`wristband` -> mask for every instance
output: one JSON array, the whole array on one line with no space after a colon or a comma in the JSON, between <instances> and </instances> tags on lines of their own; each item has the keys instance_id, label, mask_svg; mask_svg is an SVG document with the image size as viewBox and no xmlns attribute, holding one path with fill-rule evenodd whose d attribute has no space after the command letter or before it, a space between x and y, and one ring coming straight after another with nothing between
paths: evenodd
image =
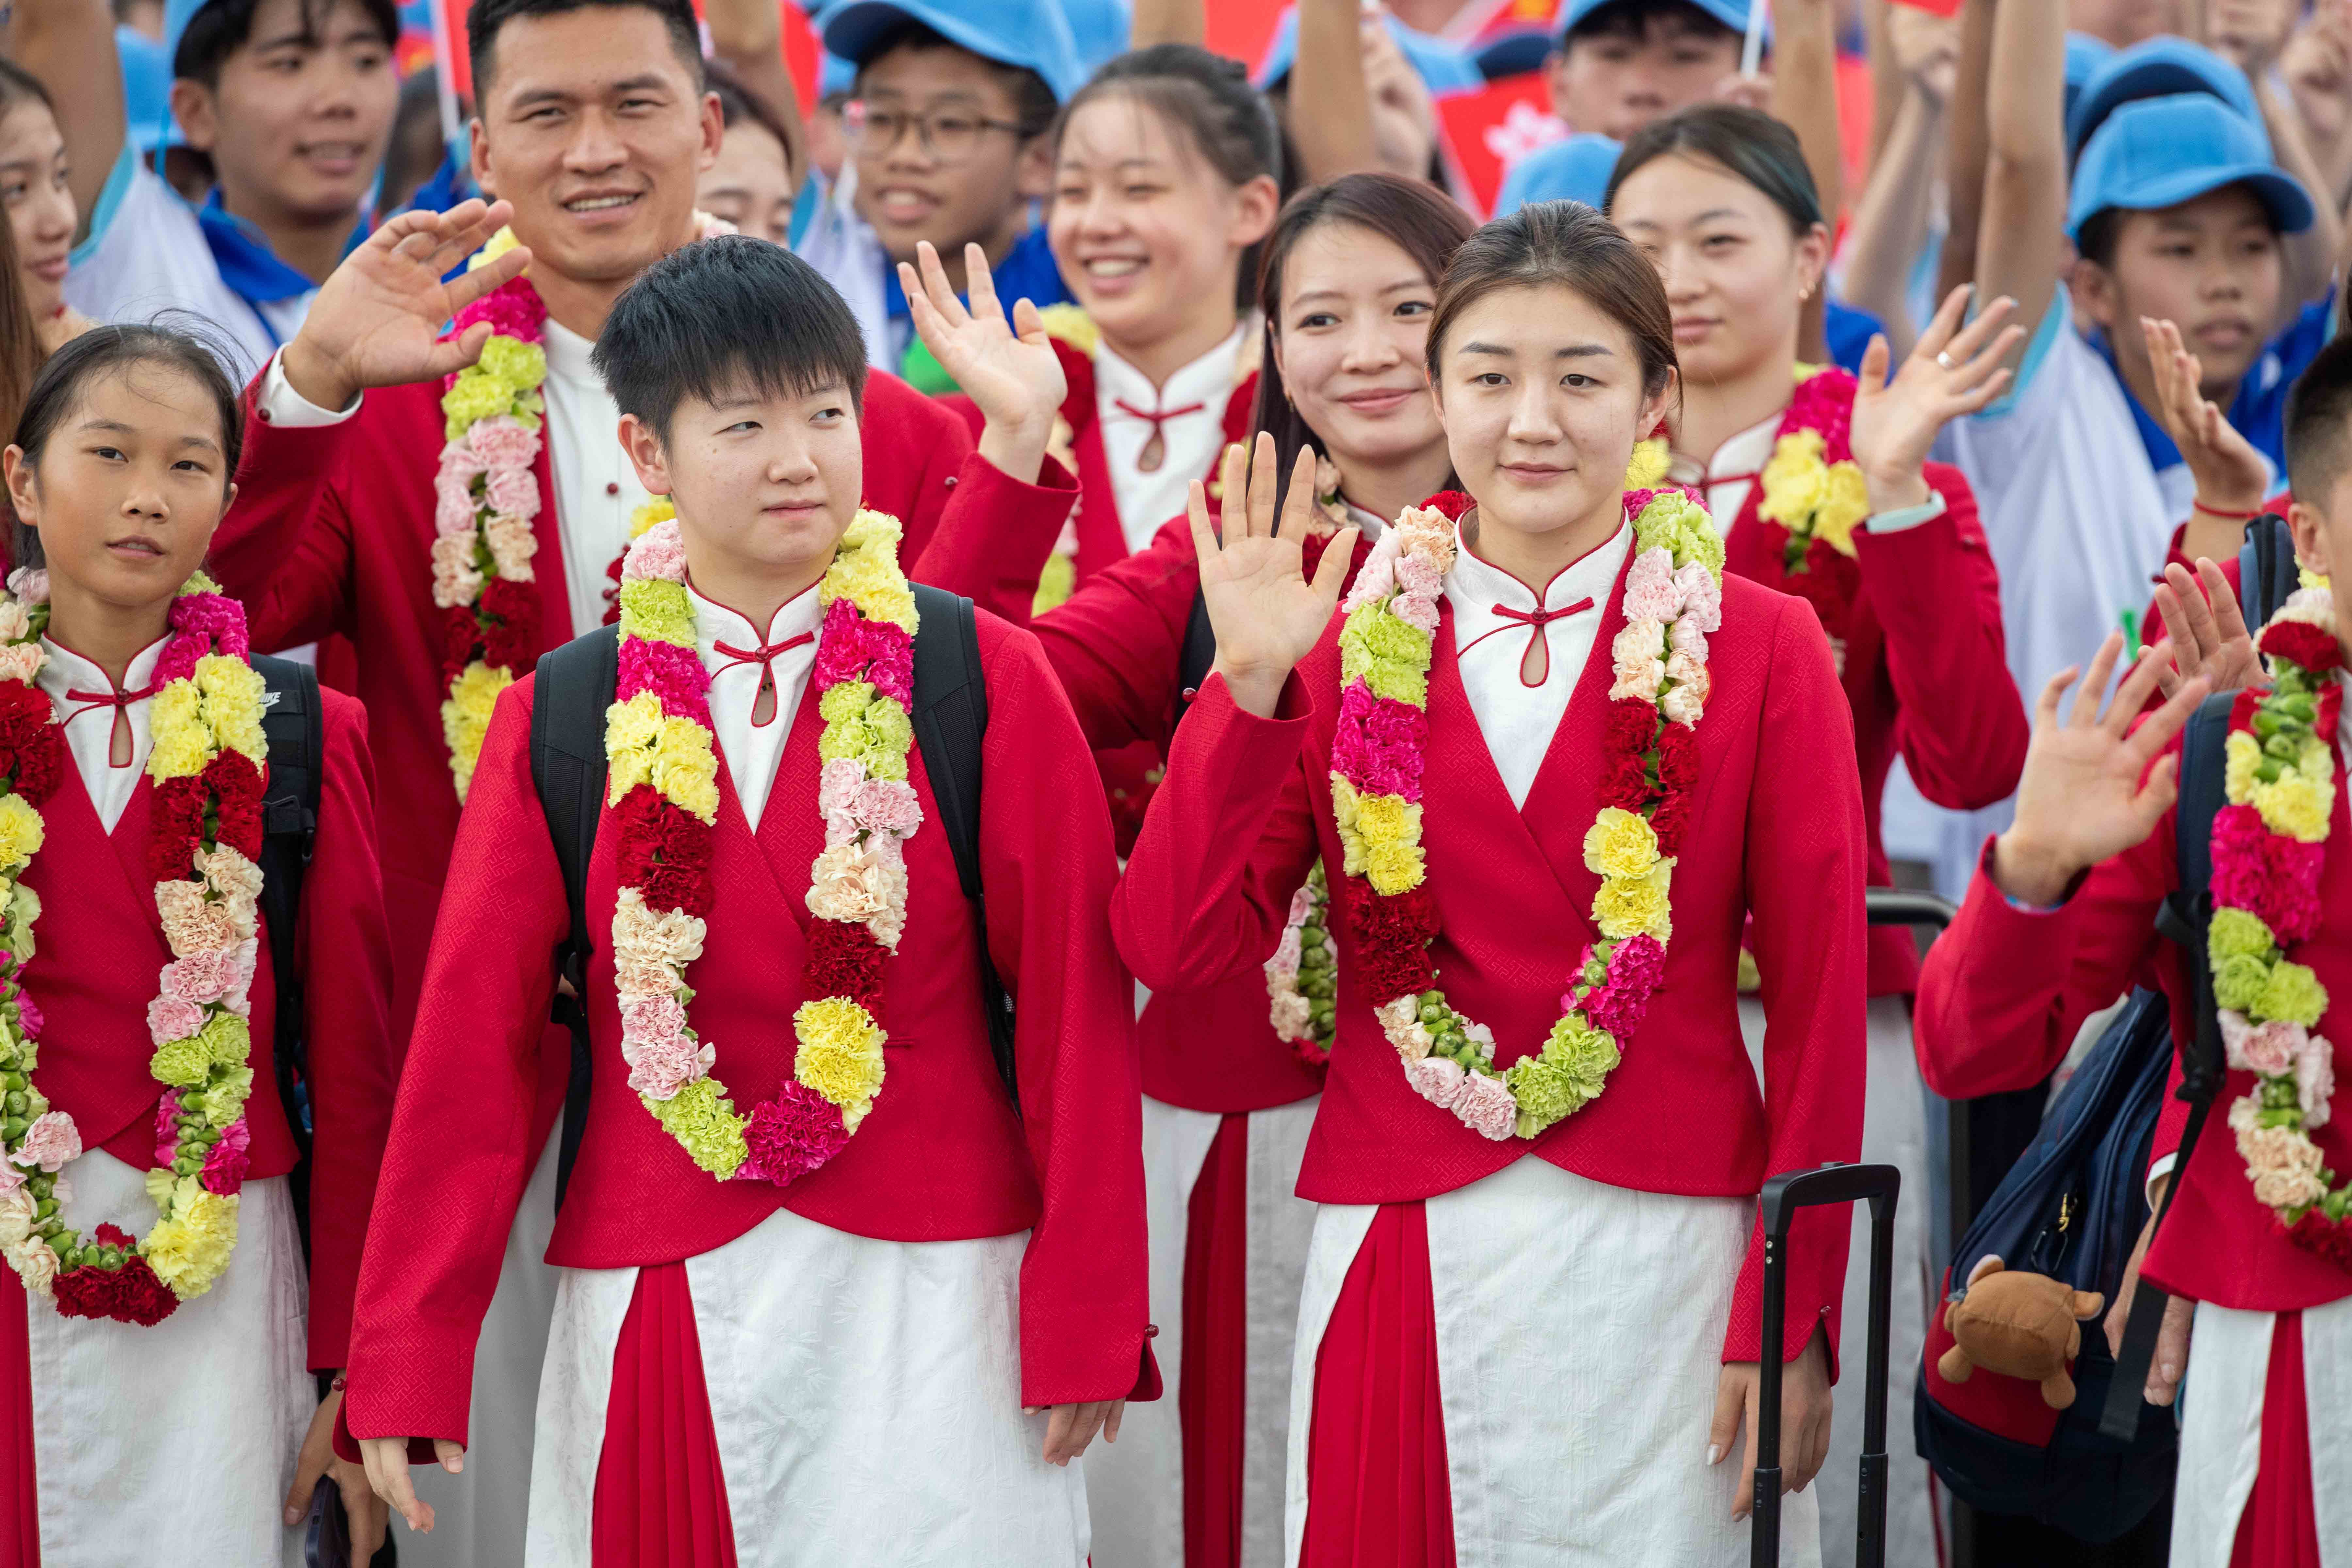
<instances>
[{"instance_id":1,"label":"wristband","mask_svg":"<svg viewBox=\"0 0 2352 1568\"><path fill-rule=\"evenodd\" d=\"M2265 514L2261 510L2241 510L2221 508L2210 505L2200 499L2192 500L2192 509L2218 520L2240 522L2250 522Z\"/></svg>"}]
</instances>

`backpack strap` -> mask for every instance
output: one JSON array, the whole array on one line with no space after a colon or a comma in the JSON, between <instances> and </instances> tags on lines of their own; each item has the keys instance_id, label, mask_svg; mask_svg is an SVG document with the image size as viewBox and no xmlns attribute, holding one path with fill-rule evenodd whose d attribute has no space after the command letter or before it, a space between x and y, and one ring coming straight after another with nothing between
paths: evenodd
<instances>
[{"instance_id":1,"label":"backpack strap","mask_svg":"<svg viewBox=\"0 0 2352 1568\"><path fill-rule=\"evenodd\" d=\"M264 710L262 724L269 752L262 808L261 890L258 901L270 950L274 981L273 1076L299 1155L289 1184L304 1256L310 1256L309 1169L314 1124L308 1087L304 987L296 954L301 896L319 821L324 767L323 707L314 667L277 658L255 657L249 661L273 700Z\"/></svg>"},{"instance_id":2,"label":"backpack strap","mask_svg":"<svg viewBox=\"0 0 2352 1568\"><path fill-rule=\"evenodd\" d=\"M557 1171L556 1205L560 1210L584 1130L593 1071L585 1002L587 963L593 946L587 921L585 879L597 833L607 774L604 731L605 713L616 695L619 627L608 625L548 652L537 662L530 751L532 776L565 884L571 929L553 956L562 983L551 1006L551 1018L569 1030L572 1044Z\"/></svg>"},{"instance_id":3,"label":"backpack strap","mask_svg":"<svg viewBox=\"0 0 2352 1568\"><path fill-rule=\"evenodd\" d=\"M992 1052L1016 1113L1020 1110L1014 1038L1014 1007L989 952L979 847L983 740L989 721L986 685L978 646L976 615L971 599L921 584L911 584L920 627L914 640L912 726L965 897L971 906L979 943L978 958Z\"/></svg>"},{"instance_id":4,"label":"backpack strap","mask_svg":"<svg viewBox=\"0 0 2352 1568\"><path fill-rule=\"evenodd\" d=\"M2248 526L2245 542L2240 552L2240 604L2245 625L2259 631L2300 584L2300 573L2289 526L2284 519L2273 513L2263 513Z\"/></svg>"},{"instance_id":5,"label":"backpack strap","mask_svg":"<svg viewBox=\"0 0 2352 1568\"><path fill-rule=\"evenodd\" d=\"M2182 1081L2176 1094L2190 1107L2171 1179L2151 1221L2160 1228L2224 1080L2226 1062L2207 949L2207 936L2212 914L2210 837L2214 821L2225 800L2225 745L2236 693L2224 691L2207 696L2184 729L2175 816L2179 888L2159 906L2156 930L2181 950L2195 1032L2181 1047ZM2143 1278L2138 1281L2100 1421L2102 1434L2128 1442L2139 1427L2145 1386L2168 1294Z\"/></svg>"}]
</instances>

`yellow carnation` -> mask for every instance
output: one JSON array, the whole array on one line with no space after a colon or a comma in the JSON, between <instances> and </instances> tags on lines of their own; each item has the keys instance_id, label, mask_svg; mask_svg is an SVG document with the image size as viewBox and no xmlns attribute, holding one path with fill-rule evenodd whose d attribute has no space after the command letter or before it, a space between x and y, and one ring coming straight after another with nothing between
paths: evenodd
<instances>
[{"instance_id":1,"label":"yellow carnation","mask_svg":"<svg viewBox=\"0 0 2352 1568\"><path fill-rule=\"evenodd\" d=\"M649 779L661 795L706 824L714 823L718 805L717 763L709 731L690 719L668 717L663 721L658 751L651 763Z\"/></svg>"},{"instance_id":2,"label":"yellow carnation","mask_svg":"<svg viewBox=\"0 0 2352 1568\"><path fill-rule=\"evenodd\" d=\"M1099 339L1099 330L1081 306L1072 303L1047 306L1039 311L1041 321L1049 336L1068 344L1084 355L1092 357Z\"/></svg>"},{"instance_id":3,"label":"yellow carnation","mask_svg":"<svg viewBox=\"0 0 2352 1568\"><path fill-rule=\"evenodd\" d=\"M1361 876L1365 870L1364 842L1359 829L1359 796L1351 784L1344 778L1334 774L1329 778L1336 828L1343 847L1343 875Z\"/></svg>"},{"instance_id":4,"label":"yellow carnation","mask_svg":"<svg viewBox=\"0 0 2352 1568\"><path fill-rule=\"evenodd\" d=\"M261 720L266 684L244 659L207 654L196 665L194 679L201 697L204 715L219 752L237 751L257 763L267 762L268 743Z\"/></svg>"},{"instance_id":5,"label":"yellow carnation","mask_svg":"<svg viewBox=\"0 0 2352 1568\"><path fill-rule=\"evenodd\" d=\"M1422 805L1393 795L1371 794L1358 797L1357 830L1367 846L1418 843L1422 833Z\"/></svg>"},{"instance_id":6,"label":"yellow carnation","mask_svg":"<svg viewBox=\"0 0 2352 1568\"><path fill-rule=\"evenodd\" d=\"M467 263L469 271L486 265L517 246L519 242L510 226L502 226Z\"/></svg>"},{"instance_id":7,"label":"yellow carnation","mask_svg":"<svg viewBox=\"0 0 2352 1568\"><path fill-rule=\"evenodd\" d=\"M42 847L45 836L44 821L37 809L21 795L13 792L0 798L0 869L13 871L26 864Z\"/></svg>"},{"instance_id":8,"label":"yellow carnation","mask_svg":"<svg viewBox=\"0 0 2352 1568\"><path fill-rule=\"evenodd\" d=\"M2225 741L2225 796L2230 802L2240 805L2250 804L2256 783L2256 771L2263 758L2260 745L2252 734L2242 731L2230 731Z\"/></svg>"},{"instance_id":9,"label":"yellow carnation","mask_svg":"<svg viewBox=\"0 0 2352 1568\"><path fill-rule=\"evenodd\" d=\"M1812 517L1812 534L1843 555L1853 556L1856 553L1853 540L1853 531L1871 513L1866 481L1857 465L1848 459L1828 468L1822 500Z\"/></svg>"},{"instance_id":10,"label":"yellow carnation","mask_svg":"<svg viewBox=\"0 0 2352 1568\"><path fill-rule=\"evenodd\" d=\"M147 772L157 783L200 773L209 761L211 738L203 722L201 696L194 680L180 679L168 682L153 698L149 714L152 744Z\"/></svg>"},{"instance_id":11,"label":"yellow carnation","mask_svg":"<svg viewBox=\"0 0 2352 1568\"><path fill-rule=\"evenodd\" d=\"M842 1110L845 1128L855 1132L884 1079L884 1032L862 1005L845 997L827 997L805 1002L796 1010L793 1024L799 1041L794 1069L797 1079Z\"/></svg>"},{"instance_id":12,"label":"yellow carnation","mask_svg":"<svg viewBox=\"0 0 2352 1568\"><path fill-rule=\"evenodd\" d=\"M1625 488L1629 490L1654 489L1667 478L1670 461L1668 442L1662 437L1637 442L1634 446L1625 479Z\"/></svg>"},{"instance_id":13,"label":"yellow carnation","mask_svg":"<svg viewBox=\"0 0 2352 1568\"><path fill-rule=\"evenodd\" d=\"M457 382L443 395L446 439L461 439L476 422L512 411L515 402L515 391L497 378L483 374L478 369L471 368L460 373Z\"/></svg>"},{"instance_id":14,"label":"yellow carnation","mask_svg":"<svg viewBox=\"0 0 2352 1568\"><path fill-rule=\"evenodd\" d=\"M911 631L917 623L913 599L892 552L859 549L838 555L821 584L820 602L828 605L837 598L847 597L870 620L893 622Z\"/></svg>"},{"instance_id":15,"label":"yellow carnation","mask_svg":"<svg viewBox=\"0 0 2352 1568\"><path fill-rule=\"evenodd\" d=\"M236 1239L238 1199L205 1191L194 1177L184 1177L173 1184L170 1212L147 1234L143 1251L155 1275L183 1300L204 1295L226 1268Z\"/></svg>"},{"instance_id":16,"label":"yellow carnation","mask_svg":"<svg viewBox=\"0 0 2352 1568\"><path fill-rule=\"evenodd\" d=\"M704 1077L688 1083L671 1100L657 1101L640 1096L641 1100L686 1151L698 1166L722 1180L730 1178L748 1153L743 1136L744 1124L714 1079Z\"/></svg>"},{"instance_id":17,"label":"yellow carnation","mask_svg":"<svg viewBox=\"0 0 2352 1568\"><path fill-rule=\"evenodd\" d=\"M249 1026L247 1019L226 1012L217 1012L206 1021L198 1037L205 1047L212 1064L231 1070L247 1066L250 1051Z\"/></svg>"},{"instance_id":18,"label":"yellow carnation","mask_svg":"<svg viewBox=\"0 0 2352 1568\"><path fill-rule=\"evenodd\" d=\"M2320 843L2326 837L2333 802L2332 779L2318 779L2299 771L2285 773L2274 784L2254 784L2252 801L2263 822L2271 830L2307 844Z\"/></svg>"},{"instance_id":19,"label":"yellow carnation","mask_svg":"<svg viewBox=\"0 0 2352 1568\"><path fill-rule=\"evenodd\" d=\"M1583 854L1586 868L1605 877L1626 878L1645 876L1659 856L1656 836L1648 822L1639 815L1612 806L1601 808L1584 838Z\"/></svg>"},{"instance_id":20,"label":"yellow carnation","mask_svg":"<svg viewBox=\"0 0 2352 1568\"><path fill-rule=\"evenodd\" d=\"M1670 941L1672 931L1669 896L1674 858L1657 860L1647 873L1638 877L1606 877L1593 903L1593 916L1603 936L1619 941L1646 931L1664 942Z\"/></svg>"},{"instance_id":21,"label":"yellow carnation","mask_svg":"<svg viewBox=\"0 0 2352 1568\"><path fill-rule=\"evenodd\" d=\"M1033 598L1032 616L1041 615L1068 601L1075 590L1075 558L1057 552L1048 555Z\"/></svg>"},{"instance_id":22,"label":"yellow carnation","mask_svg":"<svg viewBox=\"0 0 2352 1568\"><path fill-rule=\"evenodd\" d=\"M903 529L898 520L890 514L861 507L845 531L841 547L846 551L877 552L887 547L894 553L903 536Z\"/></svg>"},{"instance_id":23,"label":"yellow carnation","mask_svg":"<svg viewBox=\"0 0 2352 1568\"><path fill-rule=\"evenodd\" d=\"M1766 521L1780 522L1791 532L1803 532L1811 517L1825 499L1829 479L1824 439L1820 432L1802 428L1780 437L1759 478L1761 488L1758 516Z\"/></svg>"},{"instance_id":24,"label":"yellow carnation","mask_svg":"<svg viewBox=\"0 0 2352 1568\"><path fill-rule=\"evenodd\" d=\"M502 667L492 667L478 659L469 664L452 684L449 697L440 705L445 741L450 752L455 785L461 804L467 795L497 697L512 682L512 676Z\"/></svg>"},{"instance_id":25,"label":"yellow carnation","mask_svg":"<svg viewBox=\"0 0 2352 1568\"><path fill-rule=\"evenodd\" d=\"M661 522L676 520L677 514L675 505L670 497L663 496L651 499L633 510L629 525L629 536L633 541Z\"/></svg>"},{"instance_id":26,"label":"yellow carnation","mask_svg":"<svg viewBox=\"0 0 2352 1568\"><path fill-rule=\"evenodd\" d=\"M1418 841L1396 843L1367 843L1364 847L1367 878L1375 891L1383 895L1397 895L1410 890L1421 883L1425 874L1425 859Z\"/></svg>"},{"instance_id":27,"label":"yellow carnation","mask_svg":"<svg viewBox=\"0 0 2352 1568\"><path fill-rule=\"evenodd\" d=\"M151 1057L150 1076L167 1086L193 1089L202 1085L208 1076L211 1064L211 1051L200 1037L190 1037L168 1043L157 1048Z\"/></svg>"}]
</instances>

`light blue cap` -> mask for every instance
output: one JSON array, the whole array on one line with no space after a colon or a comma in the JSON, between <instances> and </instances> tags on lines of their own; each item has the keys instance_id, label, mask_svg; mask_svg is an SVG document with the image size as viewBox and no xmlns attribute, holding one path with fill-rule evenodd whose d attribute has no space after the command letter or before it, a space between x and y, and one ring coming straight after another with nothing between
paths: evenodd
<instances>
[{"instance_id":1,"label":"light blue cap","mask_svg":"<svg viewBox=\"0 0 2352 1568\"><path fill-rule=\"evenodd\" d=\"M1749 0L1688 0L1689 4L1731 29L1744 33L1748 26L1750 12ZM1556 35L1564 35L1612 0L1567 0L1555 28Z\"/></svg>"},{"instance_id":2,"label":"light blue cap","mask_svg":"<svg viewBox=\"0 0 2352 1568\"><path fill-rule=\"evenodd\" d=\"M2311 226L2315 214L2310 196L2298 182L2277 168L2259 127L2210 94L2194 91L2125 103L2112 112L2091 136L2076 168L2065 232L2077 241L2085 223L2109 208L2148 212L2178 205L2229 185L2243 184L2263 203L2280 231L2297 234Z\"/></svg>"},{"instance_id":3,"label":"light blue cap","mask_svg":"<svg viewBox=\"0 0 2352 1568\"><path fill-rule=\"evenodd\" d=\"M2133 101L2182 94L2205 94L2223 102L2251 124L2263 142L2264 158L2270 157L2270 145L2251 83L2242 69L2212 51L2184 38L2164 34L2115 53L2087 76L2069 112L2067 142L2070 157L2079 160L2091 135L2123 105Z\"/></svg>"},{"instance_id":4,"label":"light blue cap","mask_svg":"<svg viewBox=\"0 0 2352 1568\"><path fill-rule=\"evenodd\" d=\"M1061 0L1061 6L1081 69L1088 74L1129 49L1131 31L1131 10L1128 0Z\"/></svg>"},{"instance_id":5,"label":"light blue cap","mask_svg":"<svg viewBox=\"0 0 2352 1568\"><path fill-rule=\"evenodd\" d=\"M1434 98L1444 98L1479 90L1486 79L1471 56L1450 43L1408 27L1390 16L1385 22L1402 53ZM1262 90L1269 89L1289 75L1297 58L1297 16L1294 7L1285 11L1254 79Z\"/></svg>"},{"instance_id":6,"label":"light blue cap","mask_svg":"<svg viewBox=\"0 0 2352 1568\"><path fill-rule=\"evenodd\" d=\"M903 20L919 21L955 45L982 58L1037 73L1059 101L1066 101L1087 78L1058 0L851 0L825 10L821 26L824 48L863 68Z\"/></svg>"},{"instance_id":7,"label":"light blue cap","mask_svg":"<svg viewBox=\"0 0 2352 1568\"><path fill-rule=\"evenodd\" d=\"M820 98L829 98L837 93L848 93L854 87L856 67L846 59L827 51L821 54L818 81Z\"/></svg>"},{"instance_id":8,"label":"light blue cap","mask_svg":"<svg viewBox=\"0 0 2352 1568\"><path fill-rule=\"evenodd\" d=\"M169 58L162 45L129 26L116 26L116 44L125 99L127 134L141 153L148 153L165 144L173 121L168 102L172 79Z\"/></svg>"},{"instance_id":9,"label":"light blue cap","mask_svg":"<svg viewBox=\"0 0 2352 1568\"><path fill-rule=\"evenodd\" d=\"M1622 144L1598 133L1580 133L1543 146L1517 161L1507 173L1493 216L1499 219L1530 203L1567 198L1601 209Z\"/></svg>"},{"instance_id":10,"label":"light blue cap","mask_svg":"<svg viewBox=\"0 0 2352 1568\"><path fill-rule=\"evenodd\" d=\"M2071 31L2066 37L2064 68L2064 96L2066 119L2071 125L2076 105L2086 84L2117 52L2113 46L2091 35Z\"/></svg>"}]
</instances>

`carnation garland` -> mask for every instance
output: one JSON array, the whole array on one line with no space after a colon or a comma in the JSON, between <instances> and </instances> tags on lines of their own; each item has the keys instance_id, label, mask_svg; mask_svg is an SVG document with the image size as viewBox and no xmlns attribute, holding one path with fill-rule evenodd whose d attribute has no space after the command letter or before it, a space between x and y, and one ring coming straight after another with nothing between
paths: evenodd
<instances>
[{"instance_id":1,"label":"carnation garland","mask_svg":"<svg viewBox=\"0 0 2352 1568\"><path fill-rule=\"evenodd\" d=\"M1758 523L1780 534L1781 582L1771 584L1811 602L1830 637L1840 675L1862 586L1853 535L1871 513L1866 480L1850 453L1849 432L1857 382L1842 368L1798 365L1795 394L1779 428L1773 453L1758 477L1754 503Z\"/></svg>"},{"instance_id":2,"label":"carnation garland","mask_svg":"<svg viewBox=\"0 0 2352 1568\"><path fill-rule=\"evenodd\" d=\"M811 685L823 714L819 800L827 842L813 865L804 1000L794 1013L795 1071L773 1098L739 1116L713 1069L716 1047L699 1040L688 1021L687 968L700 956L712 902L710 832L719 805L718 761L678 523L674 517L648 526L626 552L621 583L619 681L607 718L608 799L618 824L619 894L613 922L615 978L630 1087L701 1168L719 1177L786 1184L839 1154L870 1110L884 1079L883 961L898 944L908 909L903 844L921 825L921 807L908 777L915 601L896 559L897 520L861 510L819 586L824 616Z\"/></svg>"},{"instance_id":3,"label":"carnation garland","mask_svg":"<svg viewBox=\"0 0 2352 1568\"><path fill-rule=\"evenodd\" d=\"M49 699L33 682L47 657L40 642L48 617L46 574L18 571L0 602L0 770L8 781L0 801L0 868L6 953L0 955L0 1085L6 1094L0 1126L0 1250L29 1290L53 1300L60 1314L152 1325L213 1285L231 1259L249 1142L245 1109L252 1088L248 993L257 964L262 799L268 754L261 721L265 685L251 667L244 611L199 573L171 605L172 637L157 661L148 773L155 784L147 860L171 958L148 1009L152 1075L163 1088L155 1120L155 1162L145 1184L161 1217L142 1238L102 1224L87 1242L59 1217L69 1193L62 1168L83 1152L76 1123L33 1086L43 1020L22 984L40 902L20 879L44 838L38 805L55 789L66 763Z\"/></svg>"},{"instance_id":4,"label":"carnation garland","mask_svg":"<svg viewBox=\"0 0 2352 1568\"><path fill-rule=\"evenodd\" d=\"M1328 929L1328 895L1325 871L1319 861L1293 897L1283 936L1275 954L1263 965L1270 1000L1270 1021L1276 1037L1289 1043L1301 1063L1315 1069L1326 1067L1336 1031L1337 951Z\"/></svg>"},{"instance_id":5,"label":"carnation garland","mask_svg":"<svg viewBox=\"0 0 2352 1568\"><path fill-rule=\"evenodd\" d=\"M2309 1134L2329 1121L2334 1087L2331 1044L2312 1031L2328 1008L2329 995L2310 967L2285 958L2284 948L2316 935L2321 917L2319 884L2333 810L2343 662L2329 591L2307 586L2290 597L2258 638L2273 682L2237 693L2225 745L2225 799L2211 831L2211 885L2215 906L2208 934L2209 958L2229 1067L2256 1075L2255 1090L2233 1102L2228 1118L2257 1201L2271 1209L2295 1243L2352 1269L2352 1182L2339 1187Z\"/></svg>"},{"instance_id":6,"label":"carnation garland","mask_svg":"<svg viewBox=\"0 0 2352 1568\"><path fill-rule=\"evenodd\" d=\"M1409 510L1381 536L1343 604L1340 703L1329 780L1364 989L1381 1001L1376 1012L1414 1090L1489 1139L1532 1138L1595 1099L1646 1012L1671 937L1670 886L1675 854L1687 826L1696 765L1695 732L1709 687L1706 635L1720 626L1723 544L1705 510L1683 491L1634 489L1624 497L1636 543L1624 593L1625 625L1611 647L1615 675L1602 761L1602 805L1584 840L1585 865L1603 879L1591 912L1601 939L1587 946L1569 977L1562 1013L1539 1051L1497 1071L1492 1034L1452 1007L1435 984L1426 948L1438 929L1422 843L1428 679L1444 580L1453 563L1455 525L1444 503Z\"/></svg>"}]
</instances>

